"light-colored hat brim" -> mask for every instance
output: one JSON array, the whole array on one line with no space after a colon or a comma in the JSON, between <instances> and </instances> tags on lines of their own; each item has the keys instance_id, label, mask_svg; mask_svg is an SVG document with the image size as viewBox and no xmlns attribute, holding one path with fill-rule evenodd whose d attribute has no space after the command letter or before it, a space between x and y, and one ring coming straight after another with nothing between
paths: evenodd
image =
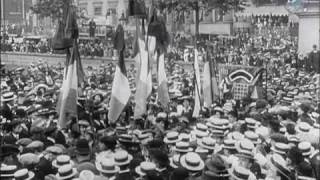
<instances>
[{"instance_id":1,"label":"light-colored hat brim","mask_svg":"<svg viewBox=\"0 0 320 180\"><path fill-rule=\"evenodd\" d=\"M28 171L28 178L24 179L25 180L31 180L33 177L34 179L35 173L31 171ZM12 179L15 180L16 180L16 178Z\"/></svg>"},{"instance_id":2,"label":"light-colored hat brim","mask_svg":"<svg viewBox=\"0 0 320 180\"><path fill-rule=\"evenodd\" d=\"M202 141L198 141L197 144L203 148L211 150L214 150L215 148L215 146L211 147L213 146L208 146L204 144L203 143Z\"/></svg>"},{"instance_id":3,"label":"light-colored hat brim","mask_svg":"<svg viewBox=\"0 0 320 180\"><path fill-rule=\"evenodd\" d=\"M58 169L60 167L64 165L59 165L57 164L57 160L55 159L54 161L53 159L52 166ZM72 166L74 166L74 162L71 160L70 159L69 164ZM66 165L68 164L63 164Z\"/></svg>"},{"instance_id":4,"label":"light-colored hat brim","mask_svg":"<svg viewBox=\"0 0 320 180\"><path fill-rule=\"evenodd\" d=\"M173 144L180 141L182 140L178 137L178 139L174 140L170 140L166 138L168 137L165 137L163 141L165 142L163 143L169 144Z\"/></svg>"},{"instance_id":5,"label":"light-colored hat brim","mask_svg":"<svg viewBox=\"0 0 320 180\"><path fill-rule=\"evenodd\" d=\"M11 101L17 98L17 96L15 95L12 96L14 97L8 98L7 99L2 96L1 95L1 100L2 102L6 102Z\"/></svg>"},{"instance_id":6,"label":"light-colored hat brim","mask_svg":"<svg viewBox=\"0 0 320 180\"><path fill-rule=\"evenodd\" d=\"M270 150L274 152L278 153L282 155L286 154L286 152L281 151L277 150L273 147L271 147Z\"/></svg>"},{"instance_id":7,"label":"light-colored hat brim","mask_svg":"<svg viewBox=\"0 0 320 180\"><path fill-rule=\"evenodd\" d=\"M116 165L120 166L129 164L133 158L132 155L128 154L128 158L127 161L119 163L120 162L115 162L115 166ZM115 159L115 161L116 161L116 160Z\"/></svg>"},{"instance_id":8,"label":"light-colored hat brim","mask_svg":"<svg viewBox=\"0 0 320 180\"><path fill-rule=\"evenodd\" d=\"M193 171L199 171L203 170L205 165L203 161L201 160L198 166L197 167L189 166L186 162L185 158L187 157L185 155L181 157L180 162L181 165L188 170Z\"/></svg>"},{"instance_id":9,"label":"light-colored hat brim","mask_svg":"<svg viewBox=\"0 0 320 180\"><path fill-rule=\"evenodd\" d=\"M135 168L135 172L140 175L143 176L145 176L147 174L143 172L142 171L140 166L138 166Z\"/></svg>"},{"instance_id":10,"label":"light-colored hat brim","mask_svg":"<svg viewBox=\"0 0 320 180\"><path fill-rule=\"evenodd\" d=\"M242 179L234 175L232 169L230 169L232 168L228 169L228 171L231 177L236 180L244 180L246 179Z\"/></svg>"},{"instance_id":11,"label":"light-colored hat brim","mask_svg":"<svg viewBox=\"0 0 320 180\"><path fill-rule=\"evenodd\" d=\"M69 174L71 175L61 177L58 172L56 175L56 178L60 180L70 179L70 178L74 177L77 173L77 172L76 168L72 168L72 174Z\"/></svg>"},{"instance_id":12,"label":"light-colored hat brim","mask_svg":"<svg viewBox=\"0 0 320 180\"><path fill-rule=\"evenodd\" d=\"M113 170L107 170L103 169L100 163L96 162L95 164L98 171L103 173L110 174L114 174L120 171L120 168L119 167L115 165L115 169Z\"/></svg>"}]
</instances>

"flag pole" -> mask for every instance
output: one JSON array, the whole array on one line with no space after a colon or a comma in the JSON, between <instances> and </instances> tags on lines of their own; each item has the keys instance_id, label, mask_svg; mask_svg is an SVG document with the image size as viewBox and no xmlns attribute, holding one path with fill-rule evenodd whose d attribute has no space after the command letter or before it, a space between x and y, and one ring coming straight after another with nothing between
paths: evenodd
<instances>
[{"instance_id":1,"label":"flag pole","mask_svg":"<svg viewBox=\"0 0 320 180\"><path fill-rule=\"evenodd\" d=\"M211 95L212 105L214 102L214 96L213 89L212 78L213 76L212 67L213 69L212 64L211 57L209 51L209 47L207 43L207 51L206 55L207 53L207 58L206 58L209 63L210 80Z\"/></svg>"}]
</instances>

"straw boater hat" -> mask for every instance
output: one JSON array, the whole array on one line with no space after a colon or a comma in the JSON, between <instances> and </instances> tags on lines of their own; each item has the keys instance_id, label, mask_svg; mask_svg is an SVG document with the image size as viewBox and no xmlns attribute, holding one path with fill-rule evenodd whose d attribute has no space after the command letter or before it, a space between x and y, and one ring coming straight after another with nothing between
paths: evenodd
<instances>
[{"instance_id":1,"label":"straw boater hat","mask_svg":"<svg viewBox=\"0 0 320 180\"><path fill-rule=\"evenodd\" d=\"M257 124L257 121L255 119L251 118L245 118L245 123L246 123L248 128L253 129L255 129L257 126L256 122Z\"/></svg>"},{"instance_id":2,"label":"straw boater hat","mask_svg":"<svg viewBox=\"0 0 320 180\"><path fill-rule=\"evenodd\" d=\"M155 164L151 162L141 162L140 165L135 168L135 172L141 176L145 176L148 172L151 172L156 171L156 164Z\"/></svg>"},{"instance_id":3,"label":"straw boater hat","mask_svg":"<svg viewBox=\"0 0 320 180\"><path fill-rule=\"evenodd\" d=\"M213 138L209 137L205 137L203 138L199 141L196 143L201 147L205 149L212 150L216 149L215 148L215 144L216 142Z\"/></svg>"},{"instance_id":4,"label":"straw boater hat","mask_svg":"<svg viewBox=\"0 0 320 180\"><path fill-rule=\"evenodd\" d=\"M191 148L189 143L188 142L184 142L180 141L182 142L176 142L175 147L174 146L172 150L176 152L180 152L184 153L186 152L190 152L194 149Z\"/></svg>"},{"instance_id":5,"label":"straw boater hat","mask_svg":"<svg viewBox=\"0 0 320 180\"><path fill-rule=\"evenodd\" d=\"M74 163L70 158L70 156L66 155L59 155L54 161L53 159L52 166L56 168L60 168L60 167L65 165L69 165L73 166L74 164Z\"/></svg>"},{"instance_id":6,"label":"straw boater hat","mask_svg":"<svg viewBox=\"0 0 320 180\"><path fill-rule=\"evenodd\" d=\"M27 171L29 170L25 168L26 169L21 169L15 172L14 175L14 179L17 180L32 180L30 179L34 178L35 174L31 171Z\"/></svg>"},{"instance_id":7,"label":"straw boater hat","mask_svg":"<svg viewBox=\"0 0 320 180\"><path fill-rule=\"evenodd\" d=\"M200 156L197 153L193 152L188 152L187 154L183 155L180 159L180 164L185 168L190 171L199 171L203 170L204 166L204 163Z\"/></svg>"},{"instance_id":8,"label":"straw boater hat","mask_svg":"<svg viewBox=\"0 0 320 180\"><path fill-rule=\"evenodd\" d=\"M248 180L250 175L250 171L247 169L243 167L239 166L234 166L236 167L231 168L229 171L230 176L234 179L237 180Z\"/></svg>"},{"instance_id":9,"label":"straw boater hat","mask_svg":"<svg viewBox=\"0 0 320 180\"><path fill-rule=\"evenodd\" d=\"M12 92L6 92L1 95L1 100L2 102L6 102L11 101L17 98L17 96Z\"/></svg>"},{"instance_id":10,"label":"straw boater hat","mask_svg":"<svg viewBox=\"0 0 320 180\"><path fill-rule=\"evenodd\" d=\"M299 122L301 123L298 123L296 127L296 131L302 133L308 133L311 129L312 128L308 123L304 122Z\"/></svg>"},{"instance_id":11,"label":"straw boater hat","mask_svg":"<svg viewBox=\"0 0 320 180\"><path fill-rule=\"evenodd\" d=\"M206 125L201 123L197 123L195 127L194 128L193 132L194 134L209 133L208 129L208 125L207 127Z\"/></svg>"},{"instance_id":12,"label":"straw boater hat","mask_svg":"<svg viewBox=\"0 0 320 180\"><path fill-rule=\"evenodd\" d=\"M105 158L99 162L96 161L96 167L99 172L107 174L115 174L120 171L120 169L117 165L116 167L114 160L110 158L111 159L107 158Z\"/></svg>"},{"instance_id":13,"label":"straw boater hat","mask_svg":"<svg viewBox=\"0 0 320 180\"><path fill-rule=\"evenodd\" d=\"M77 172L76 168L72 168L72 165L68 164L66 165L62 165L64 166L59 167L58 172L56 175L56 178L60 180L70 179L76 176Z\"/></svg>"},{"instance_id":14,"label":"straw boater hat","mask_svg":"<svg viewBox=\"0 0 320 180\"><path fill-rule=\"evenodd\" d=\"M244 137L245 136L241 133L237 131L233 131L235 132L231 132L226 136L230 139L232 139L238 141L238 140L242 140Z\"/></svg>"},{"instance_id":15,"label":"straw boater hat","mask_svg":"<svg viewBox=\"0 0 320 180\"><path fill-rule=\"evenodd\" d=\"M120 166L129 164L133 158L132 155L128 154L128 152L123 150L116 152L114 156L114 160L116 165Z\"/></svg>"},{"instance_id":16,"label":"straw boater hat","mask_svg":"<svg viewBox=\"0 0 320 180\"><path fill-rule=\"evenodd\" d=\"M174 168L178 168L180 165L180 159L181 155L179 154L174 154L173 156L169 158L170 164L171 167Z\"/></svg>"},{"instance_id":17,"label":"straw boater hat","mask_svg":"<svg viewBox=\"0 0 320 180\"><path fill-rule=\"evenodd\" d=\"M238 153L237 156L242 157L248 158L252 159L254 157L253 153L254 145L250 140L245 139L240 141L239 141L235 143L236 151L237 149Z\"/></svg>"},{"instance_id":18,"label":"straw boater hat","mask_svg":"<svg viewBox=\"0 0 320 180\"><path fill-rule=\"evenodd\" d=\"M184 142L189 142L190 140L190 134L182 133L179 134L179 139Z\"/></svg>"},{"instance_id":19,"label":"straw boater hat","mask_svg":"<svg viewBox=\"0 0 320 180\"><path fill-rule=\"evenodd\" d=\"M272 151L281 155L285 155L288 151L290 148L288 144L277 142L279 143L275 143L274 146L271 147L271 151Z\"/></svg>"},{"instance_id":20,"label":"straw boater hat","mask_svg":"<svg viewBox=\"0 0 320 180\"><path fill-rule=\"evenodd\" d=\"M273 167L280 173L285 176L289 179L290 171L287 167L286 162L282 156L278 154L273 154L270 158L270 163L271 167Z\"/></svg>"},{"instance_id":21,"label":"straw boater hat","mask_svg":"<svg viewBox=\"0 0 320 180\"><path fill-rule=\"evenodd\" d=\"M174 131L172 132L168 132L165 137L164 140L165 143L168 144L173 144L181 140L179 138L179 133Z\"/></svg>"},{"instance_id":22,"label":"straw boater hat","mask_svg":"<svg viewBox=\"0 0 320 180\"><path fill-rule=\"evenodd\" d=\"M17 170L17 166L13 165L8 165L10 166L0 166L0 178L13 178L14 176L14 174Z\"/></svg>"},{"instance_id":23,"label":"straw boater hat","mask_svg":"<svg viewBox=\"0 0 320 180\"><path fill-rule=\"evenodd\" d=\"M223 146L222 144L223 149L227 149L234 150L237 148L235 146L236 140L230 139L225 139L223 142Z\"/></svg>"},{"instance_id":24,"label":"straw boater hat","mask_svg":"<svg viewBox=\"0 0 320 180\"><path fill-rule=\"evenodd\" d=\"M309 156L313 153L314 149L311 144L312 143L308 142L304 141L305 142L300 142L298 145L299 150L301 151L303 156Z\"/></svg>"},{"instance_id":25,"label":"straw boater hat","mask_svg":"<svg viewBox=\"0 0 320 180\"><path fill-rule=\"evenodd\" d=\"M255 144L260 144L261 142L261 138L260 140L258 134L254 133L256 132L251 131L247 131L244 133L245 137L246 138L253 142Z\"/></svg>"}]
</instances>

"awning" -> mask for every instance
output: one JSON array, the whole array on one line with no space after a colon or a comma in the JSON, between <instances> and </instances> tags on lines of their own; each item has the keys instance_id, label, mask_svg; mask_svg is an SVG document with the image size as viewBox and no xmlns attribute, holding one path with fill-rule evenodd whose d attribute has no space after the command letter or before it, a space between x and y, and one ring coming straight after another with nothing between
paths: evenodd
<instances>
[{"instance_id":1,"label":"awning","mask_svg":"<svg viewBox=\"0 0 320 180\"><path fill-rule=\"evenodd\" d=\"M288 10L284 7L286 6L261 6L257 7L251 6L250 7L246 7L242 12L238 12L237 11L236 16L244 16L246 17L254 15L255 16L271 15L276 16L288 16L289 14Z\"/></svg>"}]
</instances>

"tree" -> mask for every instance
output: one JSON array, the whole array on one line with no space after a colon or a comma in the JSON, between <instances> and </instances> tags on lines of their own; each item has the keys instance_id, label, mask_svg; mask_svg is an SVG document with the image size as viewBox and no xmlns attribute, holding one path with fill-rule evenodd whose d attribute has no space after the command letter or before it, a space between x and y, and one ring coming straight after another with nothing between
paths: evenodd
<instances>
[{"instance_id":1,"label":"tree","mask_svg":"<svg viewBox=\"0 0 320 180\"><path fill-rule=\"evenodd\" d=\"M46 17L51 17L53 21L54 20L61 18L62 18L64 9L71 3L71 0L39 0L31 9L34 13L39 15L41 18Z\"/></svg>"},{"instance_id":2,"label":"tree","mask_svg":"<svg viewBox=\"0 0 320 180\"><path fill-rule=\"evenodd\" d=\"M229 12L230 10L234 10L235 12L240 11L241 11L245 8L247 0L160 0L156 2L156 6L163 12L165 11L169 12L169 13L174 11L178 12L193 11L195 12L195 40L197 40L199 36L199 27L200 21L199 14L200 8L204 8L206 10L218 9L225 13Z\"/></svg>"}]
</instances>

